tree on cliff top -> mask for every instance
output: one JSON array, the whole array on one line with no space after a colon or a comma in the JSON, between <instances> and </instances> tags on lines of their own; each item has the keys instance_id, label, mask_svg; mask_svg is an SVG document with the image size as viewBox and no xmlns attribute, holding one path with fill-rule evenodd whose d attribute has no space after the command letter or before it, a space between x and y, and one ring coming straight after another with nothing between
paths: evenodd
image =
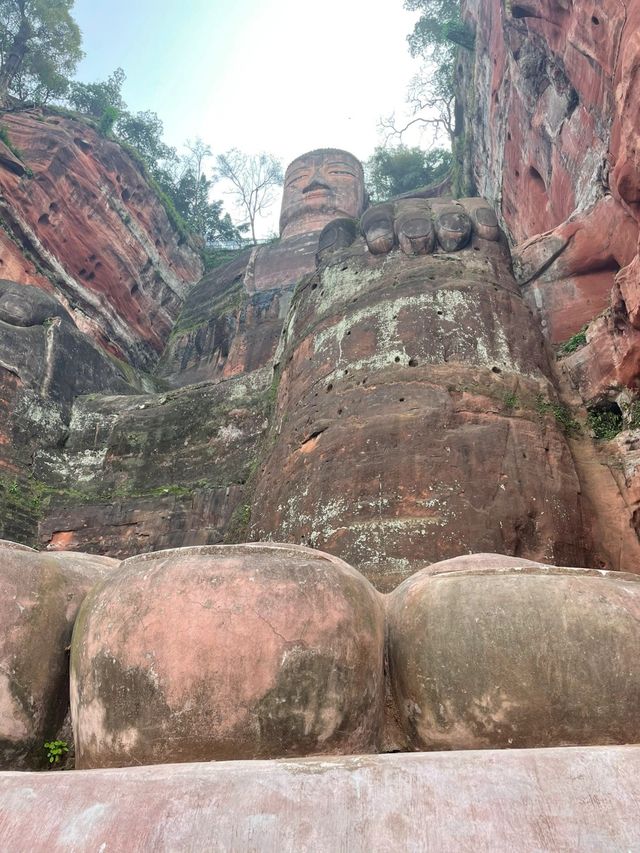
<instances>
[{"instance_id":1,"label":"tree on cliff top","mask_svg":"<svg viewBox=\"0 0 640 853\"><path fill-rule=\"evenodd\" d=\"M0 0L0 106L5 106L12 95L21 100L47 101L50 96L62 96L68 87L68 79L83 55L81 48L81 32L70 14L75 0Z\"/></svg>"},{"instance_id":2,"label":"tree on cliff top","mask_svg":"<svg viewBox=\"0 0 640 853\"><path fill-rule=\"evenodd\" d=\"M438 147L428 151L415 147L409 148L403 144L393 148L377 147L372 156L365 164L365 173L367 177L368 190L373 201L378 202L426 186L432 185L446 178L451 166L451 152Z\"/></svg>"},{"instance_id":3,"label":"tree on cliff top","mask_svg":"<svg viewBox=\"0 0 640 853\"><path fill-rule=\"evenodd\" d=\"M405 0L404 7L409 11L418 11L422 13L408 39L412 56L429 54L438 66L453 64L455 45L468 49L473 49L475 40L473 31L461 18L461 9L460 0Z\"/></svg>"},{"instance_id":4,"label":"tree on cliff top","mask_svg":"<svg viewBox=\"0 0 640 853\"><path fill-rule=\"evenodd\" d=\"M103 82L83 83L75 81L71 83L69 94L67 99L74 109L97 119L101 119L105 112L111 109L119 113L126 109L122 94L122 87L126 79L126 75L123 69L119 67Z\"/></svg>"},{"instance_id":5,"label":"tree on cliff top","mask_svg":"<svg viewBox=\"0 0 640 853\"><path fill-rule=\"evenodd\" d=\"M257 217L264 214L274 201L274 189L283 183L282 165L271 155L264 153L252 156L235 149L217 157L217 178L226 181L231 187L227 194L232 196L239 207L246 214L253 244L257 243L255 229Z\"/></svg>"}]
</instances>

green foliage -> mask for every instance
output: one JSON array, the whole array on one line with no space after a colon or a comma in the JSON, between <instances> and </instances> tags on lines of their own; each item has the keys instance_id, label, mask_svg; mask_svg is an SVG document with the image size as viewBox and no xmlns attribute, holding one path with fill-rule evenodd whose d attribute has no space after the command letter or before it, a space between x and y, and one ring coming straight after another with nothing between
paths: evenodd
<instances>
[{"instance_id":1,"label":"green foliage","mask_svg":"<svg viewBox=\"0 0 640 853\"><path fill-rule=\"evenodd\" d=\"M516 393L511 391L506 391L503 397L503 402L505 407L509 410L513 410L519 408L520 403L518 397Z\"/></svg>"},{"instance_id":2,"label":"green foliage","mask_svg":"<svg viewBox=\"0 0 640 853\"><path fill-rule=\"evenodd\" d=\"M205 271L206 273L232 260L239 252L244 251L240 247L235 249L223 248L218 248L214 247L205 247L202 254Z\"/></svg>"},{"instance_id":3,"label":"green foliage","mask_svg":"<svg viewBox=\"0 0 640 853\"><path fill-rule=\"evenodd\" d=\"M69 751L68 743L63 740L46 741L43 746L49 764L59 763L63 755Z\"/></svg>"},{"instance_id":4,"label":"green foliage","mask_svg":"<svg viewBox=\"0 0 640 853\"><path fill-rule=\"evenodd\" d=\"M640 400L634 400L629 406L627 410L627 420L629 429L640 429Z\"/></svg>"},{"instance_id":5,"label":"green foliage","mask_svg":"<svg viewBox=\"0 0 640 853\"><path fill-rule=\"evenodd\" d=\"M117 68L104 82L87 83L75 82L71 84L67 100L74 109L97 120L101 120L108 110L111 114L115 111L116 118L126 107L122 96L122 89L126 76L122 68Z\"/></svg>"},{"instance_id":6,"label":"green foliage","mask_svg":"<svg viewBox=\"0 0 640 853\"><path fill-rule=\"evenodd\" d=\"M448 175L451 165L451 153L443 148L435 148L428 152L419 148L400 145L396 147L377 147L372 156L365 164L365 170L370 197L374 201L379 201L439 182Z\"/></svg>"},{"instance_id":7,"label":"green foliage","mask_svg":"<svg viewBox=\"0 0 640 853\"><path fill-rule=\"evenodd\" d=\"M115 107L109 106L105 110L100 119L98 126L101 133L106 136L109 136L117 120L119 115L118 111Z\"/></svg>"},{"instance_id":8,"label":"green foliage","mask_svg":"<svg viewBox=\"0 0 640 853\"><path fill-rule=\"evenodd\" d=\"M623 419L620 411L613 409L594 409L588 412L588 424L596 440L607 441L612 439L622 431L623 427Z\"/></svg>"},{"instance_id":9,"label":"green foliage","mask_svg":"<svg viewBox=\"0 0 640 853\"><path fill-rule=\"evenodd\" d=\"M194 142L187 144L189 154L182 158L180 174L173 186L173 196L177 209L188 224L191 230L201 238L206 250L222 245L226 247L239 245L242 239L240 233L247 228L236 228L228 214L223 213L221 201L211 201L211 194L213 183L206 175L204 169L204 161L212 156L210 147L198 139Z\"/></svg>"},{"instance_id":10,"label":"green foliage","mask_svg":"<svg viewBox=\"0 0 640 853\"><path fill-rule=\"evenodd\" d=\"M14 146L11 141L6 127L0 125L0 139L13 154L16 158L24 163L22 154L19 149Z\"/></svg>"},{"instance_id":11,"label":"green foliage","mask_svg":"<svg viewBox=\"0 0 640 853\"><path fill-rule=\"evenodd\" d=\"M548 413L553 414L558 425L564 434L570 437L575 437L581 434L582 431L579 423L573 416L569 408L563 404L559 403L555 403L547 400L540 394L536 400L536 408L539 413L544 415Z\"/></svg>"},{"instance_id":12,"label":"green foliage","mask_svg":"<svg viewBox=\"0 0 640 853\"><path fill-rule=\"evenodd\" d=\"M570 338L570 339L560 346L559 351L560 354L569 354L574 352L587 343L586 334L587 325L585 325L581 330Z\"/></svg>"},{"instance_id":13,"label":"green foliage","mask_svg":"<svg viewBox=\"0 0 640 853\"><path fill-rule=\"evenodd\" d=\"M455 45L468 49L473 49L475 45L475 36L469 25L461 20L460 0L405 0L404 7L410 11L420 11L421 15L408 38L411 53L413 56L429 54L439 66L452 66L455 54Z\"/></svg>"},{"instance_id":14,"label":"green foliage","mask_svg":"<svg viewBox=\"0 0 640 853\"><path fill-rule=\"evenodd\" d=\"M190 233L188 226L178 212L172 199L164 190L148 169L146 161L140 153L133 147L125 143L121 142L122 146L136 163L149 186L153 189L164 208L171 223L178 233L186 240Z\"/></svg>"},{"instance_id":15,"label":"green foliage","mask_svg":"<svg viewBox=\"0 0 640 853\"><path fill-rule=\"evenodd\" d=\"M128 112L123 104L119 109L119 116L116 127L116 134L121 141L136 149L148 169L160 184L171 183L169 175L171 169L178 159L177 152L161 140L164 132L163 122L154 111L140 111L134 114Z\"/></svg>"},{"instance_id":16,"label":"green foliage","mask_svg":"<svg viewBox=\"0 0 640 853\"><path fill-rule=\"evenodd\" d=\"M71 14L75 0L0 0L0 104L6 103L8 96L12 96L23 102L45 103L52 97L61 97L69 87L69 78L83 55L81 48L81 33Z\"/></svg>"}]
</instances>

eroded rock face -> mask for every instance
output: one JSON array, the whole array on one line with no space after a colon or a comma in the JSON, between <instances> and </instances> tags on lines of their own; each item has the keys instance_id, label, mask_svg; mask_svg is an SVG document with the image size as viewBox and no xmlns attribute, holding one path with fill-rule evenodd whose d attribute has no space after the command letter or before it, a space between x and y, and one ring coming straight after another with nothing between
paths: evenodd
<instances>
[{"instance_id":1,"label":"eroded rock face","mask_svg":"<svg viewBox=\"0 0 640 853\"><path fill-rule=\"evenodd\" d=\"M192 386L160 394L88 397L76 402L64 447L41 448L34 454L33 471L37 480L48 483L52 493L45 518L40 521L40 543L49 549L77 549L123 557L157 549L243 540L248 512L246 491L267 425L271 379L270 369L214 384Z\"/></svg>"},{"instance_id":2,"label":"eroded rock face","mask_svg":"<svg viewBox=\"0 0 640 853\"><path fill-rule=\"evenodd\" d=\"M54 297L32 286L0 280L0 535L35 544L41 495L33 479L35 458L39 452L60 447L67 438L73 403L77 396L99 391L129 393L135 391L125 378L123 365L119 365L74 325L69 314Z\"/></svg>"},{"instance_id":3,"label":"eroded rock face","mask_svg":"<svg viewBox=\"0 0 640 853\"><path fill-rule=\"evenodd\" d=\"M115 560L80 553L42 554L11 543L0 542L0 703L0 766L4 769L20 769L42 766L45 759L43 745L47 739L55 739L63 723L69 707L68 664L68 648L76 615L84 597L91 587L119 564Z\"/></svg>"},{"instance_id":4,"label":"eroded rock face","mask_svg":"<svg viewBox=\"0 0 640 853\"><path fill-rule=\"evenodd\" d=\"M580 470L585 497L594 508L593 523L600 541L607 539L613 505L621 521L619 558L615 558L616 542L610 542L604 565L635 571L638 564L638 525L640 488L636 455L638 436L632 413L640 387L640 288L639 231L640 165L637 117L639 101L640 5L611 1L576 3L537 0L508 4L493 0L464 0L463 16L476 34L476 51L461 51L459 63L465 138L469 143L468 164L478 190L492 201L512 244L515 273L526 298L539 317L543 331L554 345L566 344L577 332L582 334L570 355L563 352L560 370L564 398L580 409L619 405L625 417L625 432L616 444L601 445ZM591 432L585 416L585 433ZM575 448L581 456L587 448Z\"/></svg>"},{"instance_id":5,"label":"eroded rock face","mask_svg":"<svg viewBox=\"0 0 640 853\"><path fill-rule=\"evenodd\" d=\"M640 669L637 652L640 635L640 579L630 574L542 566L522 561L511 567L507 558L487 555L478 563L474 557L448 561L407 579L388 599L389 652L392 688L408 747L416 750L538 747L582 744L635 743L640 737L640 722L637 711L640 694Z\"/></svg>"},{"instance_id":6,"label":"eroded rock face","mask_svg":"<svg viewBox=\"0 0 640 853\"><path fill-rule=\"evenodd\" d=\"M0 208L5 228L0 237L0 276L51 291L68 308L76 325L102 346L139 367L149 369L158 360L189 285L201 278L202 266L196 251L177 235L164 210L136 163L119 145L101 136L84 122L35 110L3 114L2 123L13 145L20 150L24 162L21 174L0 158L0 188L3 198ZM36 258L40 271L36 270L31 259Z\"/></svg>"},{"instance_id":7,"label":"eroded rock face","mask_svg":"<svg viewBox=\"0 0 640 853\"><path fill-rule=\"evenodd\" d=\"M304 543L339 555L361 570L381 590L388 591L423 565L468 551L492 551L548 561L580 565L587 559L579 498L579 485L567 444L551 412L555 398L542 338L510 272L508 251L499 236L494 214L480 199L460 203L412 201L370 209L363 219L364 236L345 249L333 250L338 235L332 228L318 271L298 287L279 356L281 375L272 429L273 448L260 473L252 507L251 536Z\"/></svg>"},{"instance_id":8,"label":"eroded rock face","mask_svg":"<svg viewBox=\"0 0 640 853\"><path fill-rule=\"evenodd\" d=\"M384 615L380 598L364 578L341 560L303 548L267 544L184 549L131 558L87 599L74 629L71 669L72 712L78 768L190 761L375 751L381 735L383 684Z\"/></svg>"},{"instance_id":9,"label":"eroded rock face","mask_svg":"<svg viewBox=\"0 0 640 853\"><path fill-rule=\"evenodd\" d=\"M585 324L620 301L611 295L617 271L629 265L637 254L639 187L637 113L640 8L610 0L580 4L560 3L538 0L506 6L497 0L465 0L465 14L476 33L477 48L473 60L466 56L466 128L473 140L473 172L480 193L495 201L501 220L515 245L516 270L531 304L537 306L547 335L555 344L565 341ZM634 329L618 329L608 332L623 347L622 336L635 338ZM615 363L611 365L611 379L625 382ZM474 92L476 107L471 107L470 92Z\"/></svg>"}]
</instances>

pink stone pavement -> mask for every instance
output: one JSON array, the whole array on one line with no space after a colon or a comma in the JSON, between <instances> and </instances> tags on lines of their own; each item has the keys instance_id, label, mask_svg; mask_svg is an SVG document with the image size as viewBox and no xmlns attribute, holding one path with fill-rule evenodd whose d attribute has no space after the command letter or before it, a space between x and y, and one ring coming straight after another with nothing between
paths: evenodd
<instances>
[{"instance_id":1,"label":"pink stone pavement","mask_svg":"<svg viewBox=\"0 0 640 853\"><path fill-rule=\"evenodd\" d=\"M16 853L22 851L56 853L163 851L287 851L304 852L438 851L492 851L578 851L640 851L640 746L423 753L268 761L234 761L86 771L39 773L0 772L0 850Z\"/></svg>"}]
</instances>

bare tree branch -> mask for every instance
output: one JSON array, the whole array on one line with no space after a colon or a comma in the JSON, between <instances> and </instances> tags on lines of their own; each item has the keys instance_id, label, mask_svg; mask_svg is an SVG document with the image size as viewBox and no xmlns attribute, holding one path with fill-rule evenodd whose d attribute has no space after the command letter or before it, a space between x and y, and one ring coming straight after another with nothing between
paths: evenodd
<instances>
[{"instance_id":1,"label":"bare tree branch","mask_svg":"<svg viewBox=\"0 0 640 853\"><path fill-rule=\"evenodd\" d=\"M265 213L274 201L274 189L283 183L283 174L281 164L271 155L264 153L256 155L249 155L236 149L232 149L224 154L217 157L217 165L216 176L218 180L227 182L232 187L227 191L247 215L253 243L257 243L255 230L257 218Z\"/></svg>"}]
</instances>

